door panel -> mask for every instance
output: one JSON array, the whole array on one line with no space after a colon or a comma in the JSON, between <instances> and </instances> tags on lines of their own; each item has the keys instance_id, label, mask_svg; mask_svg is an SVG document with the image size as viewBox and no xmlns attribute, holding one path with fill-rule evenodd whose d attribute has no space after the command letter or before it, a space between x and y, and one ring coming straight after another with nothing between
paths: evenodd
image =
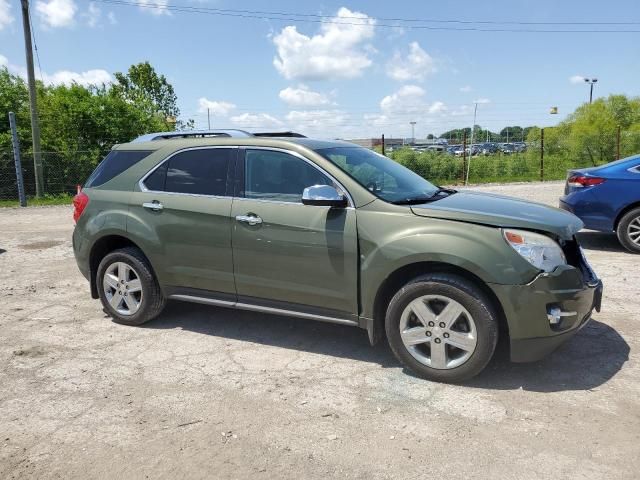
<instances>
[{"instance_id":1,"label":"door panel","mask_svg":"<svg viewBox=\"0 0 640 480\"><path fill-rule=\"evenodd\" d=\"M235 296L231 242L231 195L233 188L230 181L238 149L209 147L184 150L177 153L163 162L142 181L141 191L134 192L131 197L129 229L146 245L143 249L149 258L163 286L183 287L213 291Z\"/></svg>"},{"instance_id":2,"label":"door panel","mask_svg":"<svg viewBox=\"0 0 640 480\"><path fill-rule=\"evenodd\" d=\"M245 159L240 159L237 171L246 182L247 192L242 184L238 192L241 198L234 198L231 212L234 267L237 293L241 301L243 297L266 300L336 311L357 315L357 243L356 214L353 208L336 209L299 204L303 189L311 184L331 184L332 180L301 158L283 152L248 150Z\"/></svg>"}]
</instances>

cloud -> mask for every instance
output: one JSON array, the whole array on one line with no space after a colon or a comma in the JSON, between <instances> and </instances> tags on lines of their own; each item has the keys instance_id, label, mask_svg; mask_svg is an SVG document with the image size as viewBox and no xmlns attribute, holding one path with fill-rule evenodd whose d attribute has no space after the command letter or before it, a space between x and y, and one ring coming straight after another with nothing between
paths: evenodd
<instances>
[{"instance_id":1,"label":"cloud","mask_svg":"<svg viewBox=\"0 0 640 480\"><path fill-rule=\"evenodd\" d=\"M380 103L380 107L384 113L394 112L402 110L405 111L414 111L421 108L423 104L423 98L425 94L425 90L417 85L405 85L394 93L383 98Z\"/></svg>"},{"instance_id":2,"label":"cloud","mask_svg":"<svg viewBox=\"0 0 640 480\"><path fill-rule=\"evenodd\" d=\"M574 75L569 78L570 83L575 84L583 83L585 81L585 77L584 77L580 75Z\"/></svg>"},{"instance_id":3,"label":"cloud","mask_svg":"<svg viewBox=\"0 0 640 480\"><path fill-rule=\"evenodd\" d=\"M94 69L83 72L76 72L65 70L58 71L51 75L42 74L44 82L48 84L59 85L59 84L70 85L74 83L85 86L106 84L112 82L112 77L106 70L100 69Z\"/></svg>"},{"instance_id":4,"label":"cloud","mask_svg":"<svg viewBox=\"0 0 640 480\"><path fill-rule=\"evenodd\" d=\"M469 85L464 86L460 87L459 91L465 93L471 92L472 91L472 87Z\"/></svg>"},{"instance_id":5,"label":"cloud","mask_svg":"<svg viewBox=\"0 0 640 480\"><path fill-rule=\"evenodd\" d=\"M330 23L321 24L320 33L311 37L298 32L296 26L286 26L272 40L278 52L272 63L281 75L288 79L321 80L340 78L356 78L373 63L369 57L370 51L364 43L373 37L375 20L360 12L354 12L342 6Z\"/></svg>"},{"instance_id":6,"label":"cloud","mask_svg":"<svg viewBox=\"0 0 640 480\"><path fill-rule=\"evenodd\" d=\"M279 92L279 98L289 105L295 107L314 107L327 105L332 103L328 96L324 94L310 90L306 85L299 85L298 88L287 87Z\"/></svg>"},{"instance_id":7,"label":"cloud","mask_svg":"<svg viewBox=\"0 0 640 480\"><path fill-rule=\"evenodd\" d=\"M36 3L36 11L45 25L54 28L70 26L73 23L77 8L74 0L38 0Z\"/></svg>"},{"instance_id":8,"label":"cloud","mask_svg":"<svg viewBox=\"0 0 640 480\"><path fill-rule=\"evenodd\" d=\"M107 18L110 24L113 25L117 24L117 20L116 16L114 12L110 11L107 15Z\"/></svg>"},{"instance_id":9,"label":"cloud","mask_svg":"<svg viewBox=\"0 0 640 480\"><path fill-rule=\"evenodd\" d=\"M337 126L345 123L349 117L347 113L341 110L313 110L299 111L295 110L289 112L285 118L292 124L305 128L325 128L331 126Z\"/></svg>"},{"instance_id":10,"label":"cloud","mask_svg":"<svg viewBox=\"0 0 640 480\"><path fill-rule=\"evenodd\" d=\"M207 113L207 109L213 116L227 116L230 112L236 108L236 105L232 103L224 101L215 101L209 100L205 97L201 97L198 101L198 111L202 113Z\"/></svg>"},{"instance_id":11,"label":"cloud","mask_svg":"<svg viewBox=\"0 0 640 480\"><path fill-rule=\"evenodd\" d=\"M171 11L167 7L170 1L166 0L137 0L137 3L144 12L154 15L158 16L165 15L171 15Z\"/></svg>"},{"instance_id":12,"label":"cloud","mask_svg":"<svg viewBox=\"0 0 640 480\"><path fill-rule=\"evenodd\" d=\"M428 75L436 71L435 63L433 59L427 52L423 50L417 42L412 42L409 46L409 53L404 57L397 52L387 66L387 75L397 81L421 80Z\"/></svg>"},{"instance_id":13,"label":"cloud","mask_svg":"<svg viewBox=\"0 0 640 480\"><path fill-rule=\"evenodd\" d=\"M431 114L435 114L447 112L448 108L444 102L440 101L435 101L434 103L430 105L427 111Z\"/></svg>"},{"instance_id":14,"label":"cloud","mask_svg":"<svg viewBox=\"0 0 640 480\"><path fill-rule=\"evenodd\" d=\"M93 69L82 72L75 72L67 70L61 70L52 74L36 71L35 74L37 79L42 78L43 82L48 85L68 85L76 84L84 86L106 84L112 82L113 78L106 70L100 69ZM18 65L11 64L6 57L0 55L0 66L5 66L12 74L20 76L26 80L26 68Z\"/></svg>"},{"instance_id":15,"label":"cloud","mask_svg":"<svg viewBox=\"0 0 640 480\"><path fill-rule=\"evenodd\" d=\"M264 113L252 114L254 113L244 113L230 118L231 122L239 126L249 128L276 128L282 126L283 122L268 114Z\"/></svg>"},{"instance_id":16,"label":"cloud","mask_svg":"<svg viewBox=\"0 0 640 480\"><path fill-rule=\"evenodd\" d=\"M491 103L491 100L487 98L479 98L475 100L474 99L474 103L481 104L487 104Z\"/></svg>"},{"instance_id":17,"label":"cloud","mask_svg":"<svg viewBox=\"0 0 640 480\"><path fill-rule=\"evenodd\" d=\"M0 31L2 30L7 26L11 24L14 20L8 0L0 0Z\"/></svg>"},{"instance_id":18,"label":"cloud","mask_svg":"<svg viewBox=\"0 0 640 480\"><path fill-rule=\"evenodd\" d=\"M92 28L97 26L101 17L101 10L94 2L90 2L87 11L83 15L86 19L87 25Z\"/></svg>"}]
</instances>

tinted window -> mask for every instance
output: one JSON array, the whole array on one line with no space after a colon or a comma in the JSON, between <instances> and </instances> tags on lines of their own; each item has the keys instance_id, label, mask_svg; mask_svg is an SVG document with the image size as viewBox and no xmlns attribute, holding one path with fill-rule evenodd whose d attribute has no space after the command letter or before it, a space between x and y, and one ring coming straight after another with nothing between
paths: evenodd
<instances>
[{"instance_id":1,"label":"tinted window","mask_svg":"<svg viewBox=\"0 0 640 480\"><path fill-rule=\"evenodd\" d=\"M267 150L247 150L245 160L245 197L249 198L293 202L301 202L303 190L309 186L318 185L333 185L332 181L313 166L301 159L285 153Z\"/></svg>"},{"instance_id":2,"label":"tinted window","mask_svg":"<svg viewBox=\"0 0 640 480\"><path fill-rule=\"evenodd\" d=\"M168 162L164 162L150 175L145 179L144 184L147 189L153 191L165 191L165 185L166 175L168 167Z\"/></svg>"},{"instance_id":3,"label":"tinted window","mask_svg":"<svg viewBox=\"0 0 640 480\"><path fill-rule=\"evenodd\" d=\"M112 150L103 160L94 171L85 183L85 187L96 187L105 183L126 170L152 153L151 151L134 151Z\"/></svg>"},{"instance_id":4,"label":"tinted window","mask_svg":"<svg viewBox=\"0 0 640 480\"><path fill-rule=\"evenodd\" d=\"M203 149L191 150L179 153L169 159L166 174L164 190L168 192L222 196L226 195L227 171L235 149L220 148L222 149ZM161 183L161 179L154 179L157 184ZM146 188L150 186L145 182Z\"/></svg>"}]
</instances>

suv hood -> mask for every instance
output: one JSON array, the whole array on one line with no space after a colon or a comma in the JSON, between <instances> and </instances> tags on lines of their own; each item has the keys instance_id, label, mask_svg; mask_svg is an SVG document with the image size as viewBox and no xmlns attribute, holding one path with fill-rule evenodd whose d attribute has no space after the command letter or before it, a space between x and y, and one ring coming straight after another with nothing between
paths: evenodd
<instances>
[{"instance_id":1,"label":"suv hood","mask_svg":"<svg viewBox=\"0 0 640 480\"><path fill-rule=\"evenodd\" d=\"M412 212L419 216L483 224L498 227L526 229L547 232L566 240L570 240L583 226L582 221L574 215L563 210L537 203L530 202L506 196L467 191L460 191L440 200L412 206Z\"/></svg>"}]
</instances>

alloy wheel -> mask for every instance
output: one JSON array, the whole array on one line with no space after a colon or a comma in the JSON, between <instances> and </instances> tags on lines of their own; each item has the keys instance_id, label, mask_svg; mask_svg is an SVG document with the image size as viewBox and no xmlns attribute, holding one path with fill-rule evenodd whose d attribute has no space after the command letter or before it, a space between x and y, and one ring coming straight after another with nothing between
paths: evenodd
<instances>
[{"instance_id":1,"label":"alloy wheel","mask_svg":"<svg viewBox=\"0 0 640 480\"><path fill-rule=\"evenodd\" d=\"M475 323L472 317L462 304L448 297L439 295L426 295L415 299L406 306L402 314L399 324L401 339L408 352L418 361L423 364L435 369L449 369L457 367L466 362L472 355L476 348L477 342L477 331Z\"/></svg>"},{"instance_id":2,"label":"alloy wheel","mask_svg":"<svg viewBox=\"0 0 640 480\"><path fill-rule=\"evenodd\" d=\"M121 315L126 316L134 315L140 308L143 298L141 282L138 274L129 264L122 262L115 262L106 269L103 278L103 287L106 298L111 307Z\"/></svg>"}]
</instances>

